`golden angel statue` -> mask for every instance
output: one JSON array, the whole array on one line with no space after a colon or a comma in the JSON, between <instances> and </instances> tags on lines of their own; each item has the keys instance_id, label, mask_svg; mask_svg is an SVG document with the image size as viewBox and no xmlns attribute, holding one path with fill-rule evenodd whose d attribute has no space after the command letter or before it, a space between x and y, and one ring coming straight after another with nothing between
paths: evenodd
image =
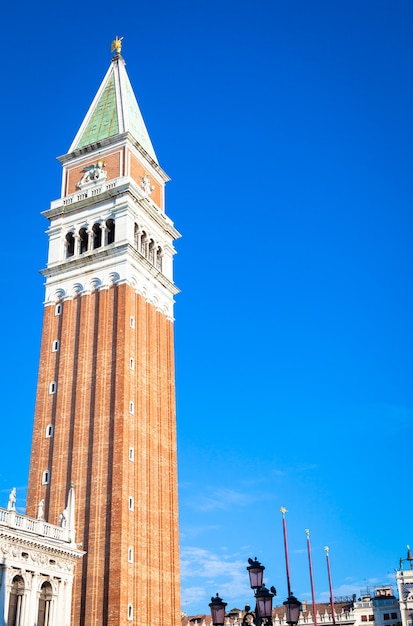
<instances>
[{"instance_id":1,"label":"golden angel statue","mask_svg":"<svg viewBox=\"0 0 413 626\"><path fill-rule=\"evenodd\" d=\"M112 41L111 48L111 52L112 52L116 51L116 54L120 54L122 46L122 43L123 37L119 38L117 35L114 41Z\"/></svg>"}]
</instances>

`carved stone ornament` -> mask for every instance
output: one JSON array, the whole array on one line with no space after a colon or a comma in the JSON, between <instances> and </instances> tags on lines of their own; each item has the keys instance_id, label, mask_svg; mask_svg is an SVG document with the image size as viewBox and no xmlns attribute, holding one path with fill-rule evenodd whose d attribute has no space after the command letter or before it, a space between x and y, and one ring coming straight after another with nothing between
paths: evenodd
<instances>
[{"instance_id":1,"label":"carved stone ornament","mask_svg":"<svg viewBox=\"0 0 413 626\"><path fill-rule=\"evenodd\" d=\"M103 168L105 167L105 163L101 160L100 160L95 164L87 166L83 169L83 175L81 179L77 184L77 189L82 189L93 186L97 183L105 182L107 176L107 172Z\"/></svg>"},{"instance_id":2,"label":"carved stone ornament","mask_svg":"<svg viewBox=\"0 0 413 626\"><path fill-rule=\"evenodd\" d=\"M141 179L141 187L143 190L147 195L151 195L152 192L155 188L150 182L149 176L146 173Z\"/></svg>"}]
</instances>

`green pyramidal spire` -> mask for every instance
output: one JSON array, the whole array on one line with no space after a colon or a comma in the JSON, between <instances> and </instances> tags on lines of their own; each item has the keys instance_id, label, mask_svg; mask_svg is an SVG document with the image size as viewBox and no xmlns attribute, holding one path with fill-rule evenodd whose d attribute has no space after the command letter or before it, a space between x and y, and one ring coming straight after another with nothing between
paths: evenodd
<instances>
[{"instance_id":1,"label":"green pyramidal spire","mask_svg":"<svg viewBox=\"0 0 413 626\"><path fill-rule=\"evenodd\" d=\"M116 53L84 120L68 152L74 151L116 135L129 132L154 161L158 163L156 155L151 142L141 113L125 68L125 61L117 49Z\"/></svg>"}]
</instances>

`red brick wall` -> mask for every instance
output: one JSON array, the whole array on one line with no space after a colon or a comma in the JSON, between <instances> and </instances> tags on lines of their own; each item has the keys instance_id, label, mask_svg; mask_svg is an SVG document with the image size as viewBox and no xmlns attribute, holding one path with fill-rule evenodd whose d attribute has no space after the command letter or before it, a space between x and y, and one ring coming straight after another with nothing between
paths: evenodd
<instances>
[{"instance_id":1,"label":"red brick wall","mask_svg":"<svg viewBox=\"0 0 413 626\"><path fill-rule=\"evenodd\" d=\"M62 316L55 316L55 306L46 306L45 311L29 481L27 513L35 517L39 500L45 497L45 518L55 524L64 507L70 482L75 483L76 501L76 539L87 553L77 568L73 605L73 625L84 624L92 626L145 623L173 626L180 624L178 531L173 324L127 285L121 285L62 302ZM41 475L46 468L52 472L50 486L41 486ZM50 423L54 424L53 438L45 438L45 428ZM127 605L133 604L134 622L127 621ZM57 394L49 395L49 382L57 381ZM60 351L51 353L52 342L60 339ZM128 546L134 549L134 564L128 563ZM128 509L129 495L134 498L134 512ZM129 447L134 447L134 463L129 460ZM135 415L129 413L129 402L134 401ZM130 328L130 316L135 317L135 329ZM134 359L135 370L130 370L130 358ZM157 600L158 592L162 598L160 607Z\"/></svg>"}]
</instances>

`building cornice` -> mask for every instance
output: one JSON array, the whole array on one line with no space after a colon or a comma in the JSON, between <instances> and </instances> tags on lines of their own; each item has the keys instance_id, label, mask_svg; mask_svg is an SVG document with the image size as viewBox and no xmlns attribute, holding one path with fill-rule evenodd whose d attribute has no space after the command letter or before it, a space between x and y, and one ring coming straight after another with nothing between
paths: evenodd
<instances>
[{"instance_id":1,"label":"building cornice","mask_svg":"<svg viewBox=\"0 0 413 626\"><path fill-rule=\"evenodd\" d=\"M172 295L176 295L180 291L173 282L172 282L137 250L129 243L118 244L114 243L99 249L85 253L78 257L72 257L54 265L41 270L40 273L48 280L62 277L69 273L73 274L78 270L83 273L85 266L86 257L91 264L94 260L96 263L106 259L115 261L120 257L131 257L145 268L152 278L154 279ZM89 267L88 274L93 277L93 270ZM122 276L120 282L129 282Z\"/></svg>"},{"instance_id":2,"label":"building cornice","mask_svg":"<svg viewBox=\"0 0 413 626\"><path fill-rule=\"evenodd\" d=\"M48 538L43 541L37 537L30 537L27 531L23 531L0 528L0 542L8 541L12 545L19 545L24 547L38 550L52 554L74 558L81 558L86 552L78 549L74 547L70 549L69 544L64 545L60 542L51 538Z\"/></svg>"}]
</instances>

